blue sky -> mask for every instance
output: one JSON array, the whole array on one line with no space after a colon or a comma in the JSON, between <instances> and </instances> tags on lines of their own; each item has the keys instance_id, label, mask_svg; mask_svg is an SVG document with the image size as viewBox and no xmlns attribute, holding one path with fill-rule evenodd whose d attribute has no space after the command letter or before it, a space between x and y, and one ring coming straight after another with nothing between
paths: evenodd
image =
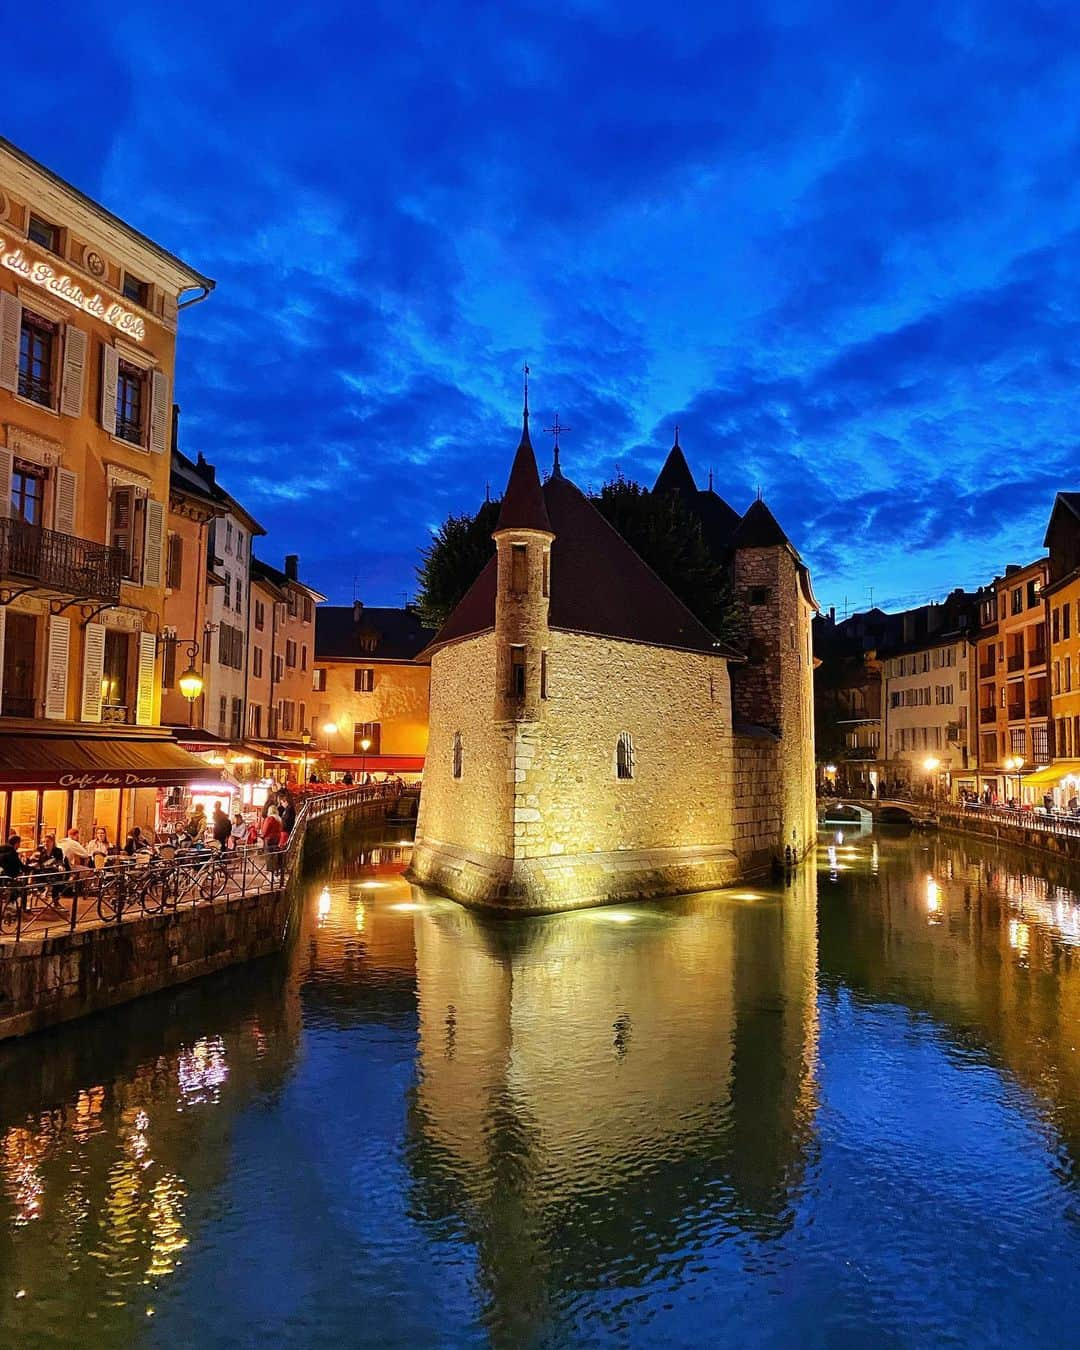
<instances>
[{"instance_id":1,"label":"blue sky","mask_svg":"<svg viewBox=\"0 0 1080 1350\"><path fill-rule=\"evenodd\" d=\"M824 0L726 5L374 4L125 6L56 0L47 19L21 5L4 17L9 64L2 130L14 141L218 281L213 297L183 316L177 386L183 449L203 452L269 531L264 557L299 551L303 575L338 600L400 603L428 528L502 485L516 441L522 360L531 363L534 430L562 414L565 470L585 487L621 471L651 483L679 422L690 465L742 511L758 485L811 566L823 604L913 599L983 580L1038 553L1054 490L1076 487L1080 207L1080 10L1065 4L830 5Z\"/></svg>"}]
</instances>

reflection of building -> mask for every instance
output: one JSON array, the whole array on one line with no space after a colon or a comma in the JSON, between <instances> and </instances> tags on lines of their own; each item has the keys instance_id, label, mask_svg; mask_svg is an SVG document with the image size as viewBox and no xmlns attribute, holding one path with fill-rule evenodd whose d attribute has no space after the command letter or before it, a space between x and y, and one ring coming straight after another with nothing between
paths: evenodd
<instances>
[{"instance_id":1,"label":"reflection of building","mask_svg":"<svg viewBox=\"0 0 1080 1350\"><path fill-rule=\"evenodd\" d=\"M164 598L173 376L179 310L205 297L213 283L9 144L0 140L0 719L0 827L33 838L41 825L62 832L72 821L88 832L96 822L115 834L133 823L152 825L156 785L182 782L201 768L158 731L160 711L159 631Z\"/></svg>"},{"instance_id":2,"label":"reflection of building","mask_svg":"<svg viewBox=\"0 0 1080 1350\"><path fill-rule=\"evenodd\" d=\"M423 655L431 660L431 733L413 864L414 877L466 902L527 910L566 908L629 896L672 894L720 885L778 859L798 860L815 838L809 574L763 501L755 501L725 536L724 554L733 588L746 608L751 639L745 657L710 633L557 467L541 487L525 406L523 429L494 533L497 551ZM668 465L686 463L676 443Z\"/></svg>"},{"instance_id":3,"label":"reflection of building","mask_svg":"<svg viewBox=\"0 0 1080 1350\"><path fill-rule=\"evenodd\" d=\"M351 606L322 606L317 610L315 664L312 681L314 712L312 730L335 772L412 775L422 772L427 745L429 668L413 660L435 635L421 624L414 610L364 607L358 600Z\"/></svg>"},{"instance_id":4,"label":"reflection of building","mask_svg":"<svg viewBox=\"0 0 1080 1350\"><path fill-rule=\"evenodd\" d=\"M1048 730L1049 718L1048 649L1043 592L1047 577L1047 561L1041 558L1023 567L1011 566L993 582L993 602L986 602L976 650L979 783L989 785L1003 797L1016 795L1017 766L1026 774L1046 766L1050 757ZM1024 785L1020 794L1026 803L1041 795L1041 790Z\"/></svg>"},{"instance_id":5,"label":"reflection of building","mask_svg":"<svg viewBox=\"0 0 1080 1350\"><path fill-rule=\"evenodd\" d=\"M545 1310L571 1290L602 1285L617 1272L654 1270L665 1253L693 1246L696 1225L703 1233L728 1224L769 1235L784 1231L813 1125L817 1044L815 872L804 868L785 898L706 896L651 910L585 910L521 927L484 919L458 907L424 905L415 926L419 1017L419 1075L415 1092L413 1166L418 1200L427 1217L463 1222L476 1245L495 1323L515 1329L514 1343L526 1344ZM647 1213L647 1226L630 1220Z\"/></svg>"}]
</instances>

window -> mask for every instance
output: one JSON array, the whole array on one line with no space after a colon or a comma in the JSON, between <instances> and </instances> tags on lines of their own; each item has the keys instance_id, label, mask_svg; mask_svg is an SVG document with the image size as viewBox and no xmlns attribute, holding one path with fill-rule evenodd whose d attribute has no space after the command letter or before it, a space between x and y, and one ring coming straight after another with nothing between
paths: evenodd
<instances>
[{"instance_id":1,"label":"window","mask_svg":"<svg viewBox=\"0 0 1080 1350\"><path fill-rule=\"evenodd\" d=\"M1032 754L1036 762L1045 763L1048 758L1048 748L1049 740L1047 727L1032 728Z\"/></svg>"},{"instance_id":2,"label":"window","mask_svg":"<svg viewBox=\"0 0 1080 1350\"><path fill-rule=\"evenodd\" d=\"M219 627L218 633L219 639L219 647L218 658L220 664L239 670L243 670L244 644L244 634L242 630L223 623Z\"/></svg>"},{"instance_id":3,"label":"window","mask_svg":"<svg viewBox=\"0 0 1080 1350\"><path fill-rule=\"evenodd\" d=\"M249 734L255 737L261 737L261 706L252 702L249 706Z\"/></svg>"},{"instance_id":4,"label":"window","mask_svg":"<svg viewBox=\"0 0 1080 1350\"><path fill-rule=\"evenodd\" d=\"M281 729L284 731L292 731L294 723L295 706L293 700L283 700L281 704Z\"/></svg>"},{"instance_id":5,"label":"window","mask_svg":"<svg viewBox=\"0 0 1080 1350\"><path fill-rule=\"evenodd\" d=\"M1062 630L1062 637L1064 641L1070 639L1071 633L1071 610L1070 606L1067 602L1062 608L1061 612Z\"/></svg>"},{"instance_id":6,"label":"window","mask_svg":"<svg viewBox=\"0 0 1080 1350\"><path fill-rule=\"evenodd\" d=\"M463 752L462 737L460 732L455 732L453 738L452 761L452 775L454 779L462 779L463 757Z\"/></svg>"},{"instance_id":7,"label":"window","mask_svg":"<svg viewBox=\"0 0 1080 1350\"><path fill-rule=\"evenodd\" d=\"M310 597L305 596L303 604L303 622L308 623L312 622L313 612L313 605Z\"/></svg>"},{"instance_id":8,"label":"window","mask_svg":"<svg viewBox=\"0 0 1080 1350\"><path fill-rule=\"evenodd\" d=\"M224 551L227 554L232 554L233 524L231 520L226 520L225 525L226 525Z\"/></svg>"},{"instance_id":9,"label":"window","mask_svg":"<svg viewBox=\"0 0 1080 1350\"><path fill-rule=\"evenodd\" d=\"M263 631L265 627L265 607L262 601L256 600L254 604L255 615L254 620L254 625L257 631Z\"/></svg>"},{"instance_id":10,"label":"window","mask_svg":"<svg viewBox=\"0 0 1080 1350\"><path fill-rule=\"evenodd\" d=\"M299 705L298 729L302 731L307 727L307 711L305 702L301 702Z\"/></svg>"},{"instance_id":11,"label":"window","mask_svg":"<svg viewBox=\"0 0 1080 1350\"><path fill-rule=\"evenodd\" d=\"M238 697L232 698L230 734L232 740L239 740L243 733L243 700Z\"/></svg>"},{"instance_id":12,"label":"window","mask_svg":"<svg viewBox=\"0 0 1080 1350\"><path fill-rule=\"evenodd\" d=\"M326 670L321 668L314 668L312 674L312 685L313 691L322 692L326 691Z\"/></svg>"},{"instance_id":13,"label":"window","mask_svg":"<svg viewBox=\"0 0 1080 1350\"><path fill-rule=\"evenodd\" d=\"M175 636L169 635L165 640L163 650L162 675L162 688L169 690L174 689L176 682L176 664L177 642Z\"/></svg>"},{"instance_id":14,"label":"window","mask_svg":"<svg viewBox=\"0 0 1080 1350\"><path fill-rule=\"evenodd\" d=\"M285 664L290 668L295 668L296 664L296 643L291 639L287 639L285 649Z\"/></svg>"},{"instance_id":15,"label":"window","mask_svg":"<svg viewBox=\"0 0 1080 1350\"><path fill-rule=\"evenodd\" d=\"M227 727L228 707L228 701L227 696L221 695L219 704L218 735L225 739Z\"/></svg>"},{"instance_id":16,"label":"window","mask_svg":"<svg viewBox=\"0 0 1080 1350\"><path fill-rule=\"evenodd\" d=\"M1014 616L1023 613L1023 589L1018 587L1012 590L1011 595L1011 612Z\"/></svg>"},{"instance_id":17,"label":"window","mask_svg":"<svg viewBox=\"0 0 1080 1350\"><path fill-rule=\"evenodd\" d=\"M236 583L235 606L235 610L238 614L242 612L242 595L243 589L241 581L237 579Z\"/></svg>"},{"instance_id":18,"label":"window","mask_svg":"<svg viewBox=\"0 0 1080 1350\"><path fill-rule=\"evenodd\" d=\"M121 552L121 576L128 580L138 580L142 574L142 555L145 536L145 499L137 495L132 486L115 485L112 492L110 534L110 545Z\"/></svg>"},{"instance_id":19,"label":"window","mask_svg":"<svg viewBox=\"0 0 1080 1350\"><path fill-rule=\"evenodd\" d=\"M1066 656L1064 662L1064 686L1065 692L1071 692L1071 656Z\"/></svg>"},{"instance_id":20,"label":"window","mask_svg":"<svg viewBox=\"0 0 1080 1350\"><path fill-rule=\"evenodd\" d=\"M176 590L182 586L183 570L183 540L181 536L171 532L168 537L166 564L166 585L169 589Z\"/></svg>"},{"instance_id":21,"label":"window","mask_svg":"<svg viewBox=\"0 0 1080 1350\"><path fill-rule=\"evenodd\" d=\"M118 366L117 384L116 437L137 445L143 445L144 396L145 372L121 360Z\"/></svg>"},{"instance_id":22,"label":"window","mask_svg":"<svg viewBox=\"0 0 1080 1350\"><path fill-rule=\"evenodd\" d=\"M232 607L231 591L232 581L231 575L226 571L224 574L224 606L227 610Z\"/></svg>"},{"instance_id":23,"label":"window","mask_svg":"<svg viewBox=\"0 0 1080 1350\"><path fill-rule=\"evenodd\" d=\"M308 668L308 649L306 644L302 644L300 650L300 667L301 671L306 672Z\"/></svg>"},{"instance_id":24,"label":"window","mask_svg":"<svg viewBox=\"0 0 1080 1350\"><path fill-rule=\"evenodd\" d=\"M128 633L120 630L107 629L105 635L102 688L103 721L126 721L128 702ZM112 710L113 716L107 716L107 710Z\"/></svg>"},{"instance_id":25,"label":"window","mask_svg":"<svg viewBox=\"0 0 1080 1350\"><path fill-rule=\"evenodd\" d=\"M1041 587L1042 583L1040 578L1034 578L1028 582L1027 589L1027 607L1032 608L1040 603L1041 595Z\"/></svg>"},{"instance_id":26,"label":"window","mask_svg":"<svg viewBox=\"0 0 1080 1350\"><path fill-rule=\"evenodd\" d=\"M1010 745L1013 756L1022 755L1026 752L1026 732L1024 728L1017 728L1010 731Z\"/></svg>"},{"instance_id":27,"label":"window","mask_svg":"<svg viewBox=\"0 0 1080 1350\"><path fill-rule=\"evenodd\" d=\"M46 407L52 407L54 400L54 359L58 326L24 308L20 336L18 392L21 396Z\"/></svg>"},{"instance_id":28,"label":"window","mask_svg":"<svg viewBox=\"0 0 1080 1350\"><path fill-rule=\"evenodd\" d=\"M238 529L236 533L236 556L238 560L242 562L244 558L244 535L242 531Z\"/></svg>"},{"instance_id":29,"label":"window","mask_svg":"<svg viewBox=\"0 0 1080 1350\"><path fill-rule=\"evenodd\" d=\"M357 668L354 672L354 692L372 692L374 685L374 670L371 668Z\"/></svg>"},{"instance_id":30,"label":"window","mask_svg":"<svg viewBox=\"0 0 1080 1350\"><path fill-rule=\"evenodd\" d=\"M629 780L633 778L634 770L634 756L632 738L629 732L621 732L618 737L616 745L616 777L620 780Z\"/></svg>"},{"instance_id":31,"label":"window","mask_svg":"<svg viewBox=\"0 0 1080 1350\"><path fill-rule=\"evenodd\" d=\"M766 587L755 587L750 589L748 599L750 605L757 606L765 605L769 602L770 594L770 588Z\"/></svg>"},{"instance_id":32,"label":"window","mask_svg":"<svg viewBox=\"0 0 1080 1350\"><path fill-rule=\"evenodd\" d=\"M254 678L261 678L263 674L263 648L256 646L252 650L252 673Z\"/></svg>"},{"instance_id":33,"label":"window","mask_svg":"<svg viewBox=\"0 0 1080 1350\"><path fill-rule=\"evenodd\" d=\"M59 227L44 220L38 216L30 214L27 236L29 240L54 253L59 253L60 237Z\"/></svg>"},{"instance_id":34,"label":"window","mask_svg":"<svg viewBox=\"0 0 1080 1350\"><path fill-rule=\"evenodd\" d=\"M1060 639L1060 610L1054 607L1051 617L1051 623L1052 633L1051 640L1055 645Z\"/></svg>"},{"instance_id":35,"label":"window","mask_svg":"<svg viewBox=\"0 0 1080 1350\"><path fill-rule=\"evenodd\" d=\"M513 697L519 698L525 696L526 682L525 647L520 645L511 645L510 650L509 683L508 693Z\"/></svg>"},{"instance_id":36,"label":"window","mask_svg":"<svg viewBox=\"0 0 1080 1350\"><path fill-rule=\"evenodd\" d=\"M147 283L138 279L129 273L124 272L122 292L125 297L144 307L148 306L149 288Z\"/></svg>"},{"instance_id":37,"label":"window","mask_svg":"<svg viewBox=\"0 0 1080 1350\"><path fill-rule=\"evenodd\" d=\"M298 613L298 595L294 590L290 589L287 598L287 612L290 617L296 617Z\"/></svg>"},{"instance_id":38,"label":"window","mask_svg":"<svg viewBox=\"0 0 1080 1350\"><path fill-rule=\"evenodd\" d=\"M284 678L284 659L280 653L274 656L273 660L274 680L276 684Z\"/></svg>"},{"instance_id":39,"label":"window","mask_svg":"<svg viewBox=\"0 0 1080 1350\"><path fill-rule=\"evenodd\" d=\"M353 755L380 755L381 737L381 724L377 722L354 723ZM369 744L365 752L362 744L365 739Z\"/></svg>"},{"instance_id":40,"label":"window","mask_svg":"<svg viewBox=\"0 0 1080 1350\"><path fill-rule=\"evenodd\" d=\"M527 544L511 544L511 590L515 593L521 594L527 590Z\"/></svg>"},{"instance_id":41,"label":"window","mask_svg":"<svg viewBox=\"0 0 1080 1350\"><path fill-rule=\"evenodd\" d=\"M13 516L20 518L30 524L38 525L42 523L42 514L45 476L44 471L31 464L16 459L12 474L12 488L11 503Z\"/></svg>"}]
</instances>

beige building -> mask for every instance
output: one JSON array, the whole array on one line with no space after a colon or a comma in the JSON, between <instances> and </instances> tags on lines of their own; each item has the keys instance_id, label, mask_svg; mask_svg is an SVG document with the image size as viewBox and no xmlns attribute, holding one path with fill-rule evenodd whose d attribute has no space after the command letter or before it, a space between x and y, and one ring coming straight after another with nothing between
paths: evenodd
<instances>
[{"instance_id":1,"label":"beige building","mask_svg":"<svg viewBox=\"0 0 1080 1350\"><path fill-rule=\"evenodd\" d=\"M948 797L956 786L975 787L975 759L969 714L975 649L966 636L954 633L923 640L918 646L889 656L885 661L885 715L888 774L917 789Z\"/></svg>"},{"instance_id":2,"label":"beige building","mask_svg":"<svg viewBox=\"0 0 1080 1350\"><path fill-rule=\"evenodd\" d=\"M320 606L316 614L315 666L312 677L312 734L321 759L335 775L392 774L411 779L423 772L428 740L429 667L414 660L435 636L411 608L366 607L358 600L351 606Z\"/></svg>"},{"instance_id":3,"label":"beige building","mask_svg":"<svg viewBox=\"0 0 1080 1350\"><path fill-rule=\"evenodd\" d=\"M316 606L326 597L298 578L298 554L286 555L283 571L257 558L251 561L252 612L248 639L259 692L266 691L265 704L254 698L249 699L248 717L249 735L287 753L298 775L305 776L312 755L317 753L314 732L310 723L312 671L314 664ZM266 729L258 734L253 727L261 721Z\"/></svg>"},{"instance_id":4,"label":"beige building","mask_svg":"<svg viewBox=\"0 0 1080 1350\"><path fill-rule=\"evenodd\" d=\"M115 836L134 822L152 825L157 789L206 770L160 734L162 617L166 586L166 532L176 336L180 310L206 297L212 282L7 142L0 139L0 720L0 827L31 839L43 830L102 824Z\"/></svg>"},{"instance_id":5,"label":"beige building","mask_svg":"<svg viewBox=\"0 0 1080 1350\"><path fill-rule=\"evenodd\" d=\"M629 896L663 895L727 884L764 859L800 857L815 838L809 604L799 572L801 564L762 503L756 503L738 525L731 544L736 582L761 613L751 620L753 640L747 662L706 630L557 467L542 488L528 435L528 410L495 533L497 552L425 653L431 661L431 730L412 876L468 903L521 910L562 909ZM735 734L730 665L744 665L735 704L740 719L759 713L754 734Z\"/></svg>"}]
</instances>

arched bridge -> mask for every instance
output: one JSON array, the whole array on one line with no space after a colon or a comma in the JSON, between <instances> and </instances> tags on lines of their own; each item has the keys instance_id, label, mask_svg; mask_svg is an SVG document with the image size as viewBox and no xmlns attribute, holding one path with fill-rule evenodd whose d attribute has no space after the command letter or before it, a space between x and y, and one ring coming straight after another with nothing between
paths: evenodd
<instances>
[{"instance_id":1,"label":"arched bridge","mask_svg":"<svg viewBox=\"0 0 1080 1350\"><path fill-rule=\"evenodd\" d=\"M876 798L819 798L819 818L830 823L843 823L848 820L864 819L859 813L866 812L879 824L919 824L937 820L937 814L934 803L901 798Z\"/></svg>"}]
</instances>

